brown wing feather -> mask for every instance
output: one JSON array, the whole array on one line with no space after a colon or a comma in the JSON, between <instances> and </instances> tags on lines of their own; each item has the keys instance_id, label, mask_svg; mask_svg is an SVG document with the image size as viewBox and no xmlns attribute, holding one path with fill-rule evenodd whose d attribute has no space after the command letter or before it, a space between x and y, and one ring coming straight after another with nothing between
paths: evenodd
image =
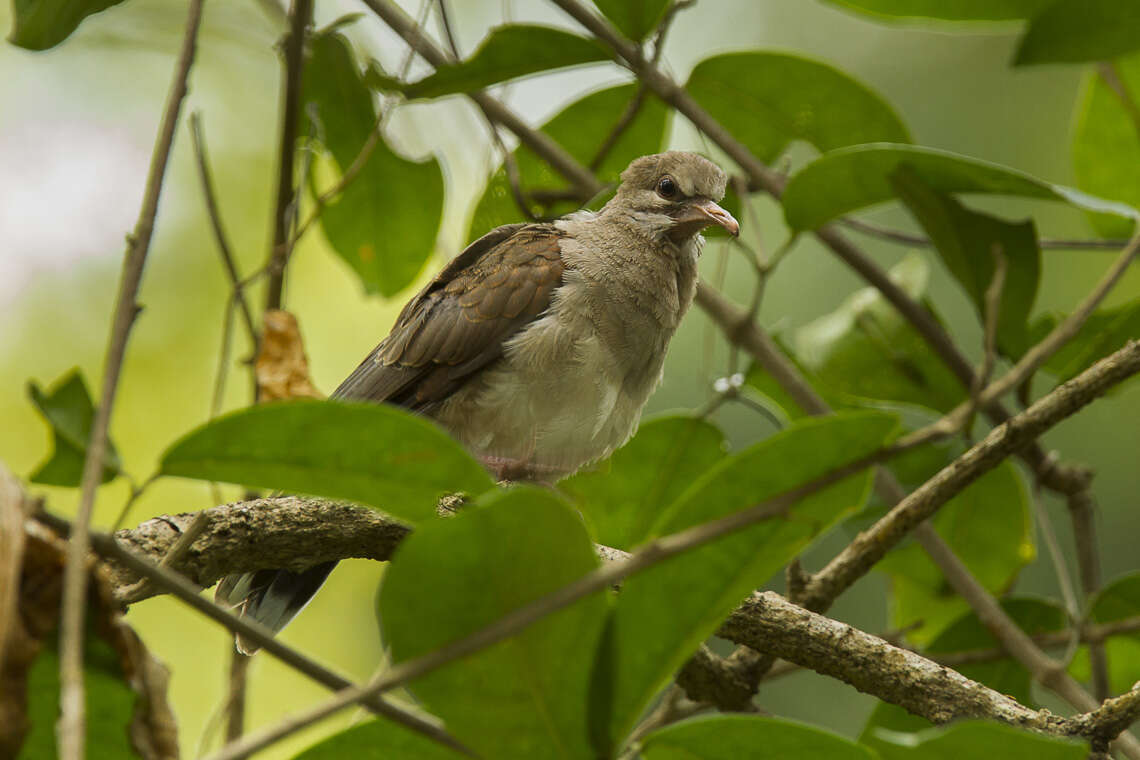
<instances>
[{"instance_id":1,"label":"brown wing feather","mask_svg":"<svg viewBox=\"0 0 1140 760\"><path fill-rule=\"evenodd\" d=\"M422 411L450 396L471 375L502 356L503 342L547 309L553 292L562 281L563 267L558 244L563 234L551 225L516 225L501 226L471 244L403 309L388 337L383 340L333 394L334 398L383 401Z\"/></svg>"}]
</instances>

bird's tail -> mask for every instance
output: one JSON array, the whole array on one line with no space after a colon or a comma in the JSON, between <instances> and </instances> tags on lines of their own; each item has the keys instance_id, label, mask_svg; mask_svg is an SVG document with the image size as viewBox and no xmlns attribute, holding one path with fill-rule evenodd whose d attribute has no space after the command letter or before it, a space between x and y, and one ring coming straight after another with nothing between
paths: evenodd
<instances>
[{"instance_id":1,"label":"bird's tail","mask_svg":"<svg viewBox=\"0 0 1140 760\"><path fill-rule=\"evenodd\" d=\"M241 616L254 620L276 633L280 631L305 607L327 578L337 563L331 560L299 572L284 570L261 570L249 573L225 576L219 583L215 593L215 601L237 608ZM240 653L252 656L260 646L239 634L235 638L235 645Z\"/></svg>"}]
</instances>

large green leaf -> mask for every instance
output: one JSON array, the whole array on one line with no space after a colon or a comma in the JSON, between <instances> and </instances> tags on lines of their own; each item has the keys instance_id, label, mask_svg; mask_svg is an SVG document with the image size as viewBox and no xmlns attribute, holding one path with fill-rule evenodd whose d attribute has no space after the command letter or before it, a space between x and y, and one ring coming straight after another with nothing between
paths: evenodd
<instances>
[{"instance_id":1,"label":"large green leaf","mask_svg":"<svg viewBox=\"0 0 1140 760\"><path fill-rule=\"evenodd\" d=\"M76 367L57 382L47 394L33 381L29 381L27 388L31 399L50 426L53 439L53 452L49 459L42 463L28 479L32 482L57 486L76 487L80 485L95 413L95 409L81 373ZM114 444L109 441L101 482L109 482L121 472L121 465Z\"/></svg>"},{"instance_id":2,"label":"large green leaf","mask_svg":"<svg viewBox=\"0 0 1140 760\"><path fill-rule=\"evenodd\" d=\"M574 157L584 164L592 163L599 147L617 126L637 90L637 85L629 84L610 88L587 95L566 107L541 127L541 131L550 136ZM622 133L595 172L601 181L615 184L620 173L635 157L660 151L663 140L668 109L663 103L651 96L643 101L636 117ZM514 199L506 170L500 167L490 179L486 190L477 205L468 232L468 239L474 239L500 225L525 220ZM528 148L520 146L514 153L522 191L527 192L537 189L560 191L566 187L564 178ZM564 200L550 203L531 203L533 213L544 216L557 216L577 209L580 203Z\"/></svg>"},{"instance_id":3,"label":"large green leaf","mask_svg":"<svg viewBox=\"0 0 1140 760\"><path fill-rule=\"evenodd\" d=\"M1083 760L1090 750L1087 743L1043 736L998 723L964 722L944 728L933 728L917 735L880 732L877 736L880 740L875 747L883 760L957 760L990 757L1006 760Z\"/></svg>"},{"instance_id":4,"label":"large green leaf","mask_svg":"<svg viewBox=\"0 0 1140 760\"><path fill-rule=\"evenodd\" d=\"M1074 168L1078 186L1085 191L1140 207L1140 125L1124 106L1121 99L1094 69L1087 73L1079 107L1073 141ZM1140 99L1140 54L1118 60L1114 68L1133 99ZM1131 230L1130 222L1116 216L1090 213L1091 222L1101 235L1123 237L1129 235Z\"/></svg>"},{"instance_id":5,"label":"large green leaf","mask_svg":"<svg viewBox=\"0 0 1140 760\"><path fill-rule=\"evenodd\" d=\"M460 760L466 756L386 719L368 721L344 730L322 740L295 755L293 760L414 760Z\"/></svg>"},{"instance_id":6,"label":"large green leaf","mask_svg":"<svg viewBox=\"0 0 1140 760\"><path fill-rule=\"evenodd\" d=\"M804 140L823 152L850 145L879 141L905 143L910 141L909 133L892 108L879 95L846 74L821 62L785 54L762 52L741 52L717 56L700 62L690 76L685 90L763 162L773 162L793 140Z\"/></svg>"},{"instance_id":7,"label":"large green leaf","mask_svg":"<svg viewBox=\"0 0 1140 760\"><path fill-rule=\"evenodd\" d=\"M800 231L815 229L846 213L893 199L895 195L889 178L901 164L906 163L931 187L941 192L1007 195L1065 202L1084 209L1135 219L1139 212L1126 205L1102 200L1068 187L1049 183L1014 169L940 150L917 146L886 144L868 144L831 151L810 163L790 178L782 198L786 221L793 230Z\"/></svg>"},{"instance_id":8,"label":"large green leaf","mask_svg":"<svg viewBox=\"0 0 1140 760\"><path fill-rule=\"evenodd\" d=\"M760 760L877 760L874 752L845 738L816 727L787 720L753 716L724 715L697 718L665 727L644 737L642 754L646 760Z\"/></svg>"},{"instance_id":9,"label":"large green leaf","mask_svg":"<svg viewBox=\"0 0 1140 760\"><path fill-rule=\"evenodd\" d=\"M379 606L383 634L396 663L415 658L482 628L510 612L573 581L594 569L598 562L585 529L573 511L551 493L531 488L517 488L496 494L450 519L428 523L402 542L380 588ZM428 709L442 717L448 728L461 742L487 758L593 758L587 721L593 665L608 608L606 597L599 592L539 621L509 639L436 670L412 682L410 688Z\"/></svg>"},{"instance_id":10,"label":"large green leaf","mask_svg":"<svg viewBox=\"0 0 1140 760\"><path fill-rule=\"evenodd\" d=\"M31 50L43 50L53 47L67 38L86 17L118 4L123 0L12 0L13 28L7 40L14 45Z\"/></svg>"},{"instance_id":11,"label":"large green leaf","mask_svg":"<svg viewBox=\"0 0 1140 760\"><path fill-rule=\"evenodd\" d=\"M965 389L923 339L876 288L867 287L854 293L834 311L796 330L791 340L796 359L827 397L849 404L867 398L917 404L941 411L952 409L966 397ZM892 281L914 299L921 299L926 290L929 273L928 266L918 254L910 254L889 272Z\"/></svg>"},{"instance_id":12,"label":"large green leaf","mask_svg":"<svg viewBox=\"0 0 1140 760\"><path fill-rule=\"evenodd\" d=\"M785 516L766 520L659 564L627 580L618 599L613 628L614 662L611 706L607 706L613 740L620 740L662 685L749 592L758 587L844 515L860 508L870 488L870 470L865 470L800 500ZM803 420L774 436L722 461L693 483L672 506L663 511L651 535L667 535L751 507L870 454L881 447L898 423L894 416L878 412L860 411Z\"/></svg>"},{"instance_id":13,"label":"large green leaf","mask_svg":"<svg viewBox=\"0 0 1140 760\"><path fill-rule=\"evenodd\" d=\"M360 502L412 523L434 516L438 496L451 492L465 492L475 496L493 487L491 477L459 444L429 420L387 405L330 401L297 400L255 406L216 419L184 436L162 455L161 474L291 491Z\"/></svg>"},{"instance_id":14,"label":"large green leaf","mask_svg":"<svg viewBox=\"0 0 1140 760\"><path fill-rule=\"evenodd\" d=\"M950 196L933 189L904 163L890 178L895 191L930 237L948 270L962 286L974 304L980 321L985 321L985 294L996 272L995 252L1000 252L1007 264L997 318L997 343L999 350L1007 356L1018 357L1028 348L1028 319L1036 297L1040 275L1040 251L1033 222L1012 223L996 217L969 209Z\"/></svg>"},{"instance_id":15,"label":"large green leaf","mask_svg":"<svg viewBox=\"0 0 1140 760\"><path fill-rule=\"evenodd\" d=\"M940 509L933 522L935 529L986 589L999 594L1009 588L1020 570L1035 558L1029 497L1020 475L1012 464L1005 462L973 483ZM921 621L922 625L908 634L913 642L928 642L950 622L968 610L968 606L949 586L940 571L917 544L909 543L887 555L877 567L891 578L891 617L893 626L908 627Z\"/></svg>"},{"instance_id":16,"label":"large green leaf","mask_svg":"<svg viewBox=\"0 0 1140 760\"><path fill-rule=\"evenodd\" d=\"M1046 362L1045 367L1062 382L1072 378L1099 360L1123 347L1127 341L1140 335L1140 297L1117 307L1098 310L1091 315L1079 332ZM1042 338L1065 315L1050 315L1036 321L1032 332L1035 338Z\"/></svg>"},{"instance_id":17,"label":"large green leaf","mask_svg":"<svg viewBox=\"0 0 1140 760\"><path fill-rule=\"evenodd\" d=\"M1108 60L1140 48L1140 5L1132 0L1060 0L1050 5L1032 19L1021 41L1014 60L1015 65L1062 62L1079 62Z\"/></svg>"},{"instance_id":18,"label":"large green leaf","mask_svg":"<svg viewBox=\"0 0 1140 760\"><path fill-rule=\"evenodd\" d=\"M641 41L653 30L663 14L666 7L673 0L593 0L596 6L625 36L635 41Z\"/></svg>"},{"instance_id":19,"label":"large green leaf","mask_svg":"<svg viewBox=\"0 0 1140 760\"><path fill-rule=\"evenodd\" d=\"M1018 20L1031 17L1045 7L1056 0L825 0L827 2L864 13L887 18L914 18L959 21L987 21Z\"/></svg>"},{"instance_id":20,"label":"large green leaf","mask_svg":"<svg viewBox=\"0 0 1140 760\"><path fill-rule=\"evenodd\" d=\"M643 424L633 439L594 469L579 473L559 483L559 489L571 497L593 528L595 541L614 548L627 549L643 540L660 511L675 500L693 481L726 456L724 435L716 426L702 419L689 416L670 416L652 420Z\"/></svg>"},{"instance_id":21,"label":"large green leaf","mask_svg":"<svg viewBox=\"0 0 1140 760\"><path fill-rule=\"evenodd\" d=\"M401 91L408 99L433 98L456 93L470 93L498 83L549 70L606 60L611 57L607 50L595 40L582 37L552 27L532 25L508 25L494 28L469 58L459 63L441 66L432 74L416 82L405 83L374 71L369 75L369 83L381 89Z\"/></svg>"},{"instance_id":22,"label":"large green leaf","mask_svg":"<svg viewBox=\"0 0 1140 760\"><path fill-rule=\"evenodd\" d=\"M332 249L357 273L366 290L392 296L412 283L432 253L443 209L443 178L435 158L418 163L396 155L381 138L360 172L341 194L325 208L319 220ZM315 105L320 124L319 134L341 173L349 169L377 123L372 93L365 84L345 37L337 33L322 33L310 40L311 55L304 75L305 101Z\"/></svg>"}]
</instances>

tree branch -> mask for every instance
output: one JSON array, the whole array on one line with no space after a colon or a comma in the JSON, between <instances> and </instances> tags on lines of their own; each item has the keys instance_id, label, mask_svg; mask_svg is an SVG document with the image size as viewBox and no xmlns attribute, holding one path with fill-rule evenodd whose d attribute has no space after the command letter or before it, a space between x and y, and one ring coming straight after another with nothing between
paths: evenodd
<instances>
[{"instance_id":1,"label":"tree branch","mask_svg":"<svg viewBox=\"0 0 1140 760\"><path fill-rule=\"evenodd\" d=\"M182 44L153 152L140 213L124 261L105 361L101 399L95 413L82 473L80 502L76 521L77 527L69 541L64 579L60 633L60 715L56 728L60 756L66 760L82 760L85 754L86 727L83 652L87 590L87 557L89 550L89 531L95 496L103 472L109 426L130 331L139 309L136 299L151 240L165 173L183 100L187 90L187 80L194 58L203 0L191 0Z\"/></svg>"}]
</instances>

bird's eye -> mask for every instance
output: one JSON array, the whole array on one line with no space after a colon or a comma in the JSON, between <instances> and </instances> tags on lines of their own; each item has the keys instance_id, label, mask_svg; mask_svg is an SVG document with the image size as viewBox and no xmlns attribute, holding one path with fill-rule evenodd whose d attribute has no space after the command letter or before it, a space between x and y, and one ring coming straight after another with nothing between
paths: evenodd
<instances>
[{"instance_id":1,"label":"bird's eye","mask_svg":"<svg viewBox=\"0 0 1140 760\"><path fill-rule=\"evenodd\" d=\"M656 190L659 196L665 199L672 199L677 193L677 189L675 181L670 176L664 176L658 181Z\"/></svg>"}]
</instances>

